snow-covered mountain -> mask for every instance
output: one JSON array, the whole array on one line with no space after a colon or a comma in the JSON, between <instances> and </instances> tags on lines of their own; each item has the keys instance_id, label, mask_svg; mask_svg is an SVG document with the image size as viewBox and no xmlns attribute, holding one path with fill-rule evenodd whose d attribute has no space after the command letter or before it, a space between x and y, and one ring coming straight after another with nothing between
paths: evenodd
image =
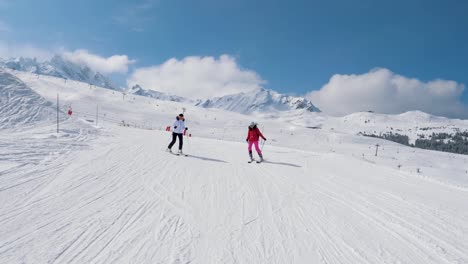
<instances>
[{"instance_id":1,"label":"snow-covered mountain","mask_svg":"<svg viewBox=\"0 0 468 264\"><path fill-rule=\"evenodd\" d=\"M183 102L188 102L186 103L192 102L188 99L183 97L173 95L169 95L158 91L148 90L147 90L143 88L139 85L138 84L128 88L124 91L128 94L131 94L148 97L160 100L166 101Z\"/></svg>"},{"instance_id":2,"label":"snow-covered mountain","mask_svg":"<svg viewBox=\"0 0 468 264\"><path fill-rule=\"evenodd\" d=\"M41 62L34 58L26 58L22 57L6 59L0 59L0 67L8 68L19 71L24 71L42 75L45 75L74 80L114 90L118 90L117 86L112 83L112 81L100 73L94 71L87 66L77 64L69 61L59 55L56 55L48 61Z\"/></svg>"},{"instance_id":3,"label":"snow-covered mountain","mask_svg":"<svg viewBox=\"0 0 468 264\"><path fill-rule=\"evenodd\" d=\"M262 89L247 93L242 93L207 99L203 99L193 100L186 98L144 88L137 84L124 90L128 94L132 94L167 101L183 102L206 108L216 108L244 114L256 112L261 113L266 113L274 111L286 111L300 109L310 112L321 112L311 101L302 97L298 97L281 94L272 90ZM120 90L110 79L98 72L94 72L90 67L71 62L59 55L55 55L51 60L41 62L34 58L26 58L22 57L7 59L0 59L0 67L21 71L73 80L115 90Z\"/></svg>"},{"instance_id":4,"label":"snow-covered mountain","mask_svg":"<svg viewBox=\"0 0 468 264\"><path fill-rule=\"evenodd\" d=\"M285 95L271 90L262 89L248 93L242 93L209 99L203 99L193 100L175 95L171 95L157 91L145 89L138 84L126 89L125 93L148 97L161 100L168 101L182 102L205 108L216 108L243 114L255 113L266 113L274 111L278 111L303 110L307 112L321 112L318 108L314 106L312 102L302 97L297 97Z\"/></svg>"},{"instance_id":5,"label":"snow-covered mountain","mask_svg":"<svg viewBox=\"0 0 468 264\"><path fill-rule=\"evenodd\" d=\"M298 97L281 94L271 90L261 89L248 93L242 93L198 101L195 105L207 108L218 108L230 111L247 114L248 113L257 112L284 111L299 109L304 109L310 112L320 112L320 110L310 101L302 97Z\"/></svg>"}]
</instances>

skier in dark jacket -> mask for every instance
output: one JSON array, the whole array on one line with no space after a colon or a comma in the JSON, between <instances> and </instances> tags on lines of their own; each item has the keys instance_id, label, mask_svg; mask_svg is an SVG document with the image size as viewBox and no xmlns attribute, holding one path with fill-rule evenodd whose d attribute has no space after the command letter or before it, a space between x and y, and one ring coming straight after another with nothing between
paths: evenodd
<instances>
[{"instance_id":1,"label":"skier in dark jacket","mask_svg":"<svg viewBox=\"0 0 468 264\"><path fill-rule=\"evenodd\" d=\"M172 152L171 147L175 144L177 137L179 140L179 148L178 153L182 155L183 139L183 135L186 129L187 131L188 129L185 125L185 119L183 114L179 114L174 122L173 127L172 140L168 146L167 152Z\"/></svg>"},{"instance_id":2,"label":"skier in dark jacket","mask_svg":"<svg viewBox=\"0 0 468 264\"><path fill-rule=\"evenodd\" d=\"M248 143L248 148L249 154L251 161L253 161L252 146L253 144L260 158L260 161L263 161L263 156L261 151L259 147L259 141L260 137L264 140L266 141L266 139L260 131L257 126L257 122L251 122L248 129L248 134L246 140Z\"/></svg>"}]
</instances>

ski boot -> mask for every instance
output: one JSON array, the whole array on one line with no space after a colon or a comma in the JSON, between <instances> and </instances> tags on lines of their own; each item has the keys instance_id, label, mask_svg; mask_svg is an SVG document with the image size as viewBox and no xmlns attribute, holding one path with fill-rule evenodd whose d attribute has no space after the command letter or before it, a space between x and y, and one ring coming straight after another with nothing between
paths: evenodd
<instances>
[{"instance_id":1,"label":"ski boot","mask_svg":"<svg viewBox=\"0 0 468 264\"><path fill-rule=\"evenodd\" d=\"M249 152L250 161L249 159L248 163L252 163L254 160L252 152Z\"/></svg>"},{"instance_id":2,"label":"ski boot","mask_svg":"<svg viewBox=\"0 0 468 264\"><path fill-rule=\"evenodd\" d=\"M259 163L260 163L264 161L263 155L261 154L259 154L260 160L256 162Z\"/></svg>"}]
</instances>

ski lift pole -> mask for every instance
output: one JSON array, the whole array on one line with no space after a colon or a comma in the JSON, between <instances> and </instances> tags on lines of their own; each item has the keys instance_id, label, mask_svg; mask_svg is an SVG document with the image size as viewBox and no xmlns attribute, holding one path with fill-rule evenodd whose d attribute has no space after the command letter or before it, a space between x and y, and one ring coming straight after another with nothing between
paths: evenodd
<instances>
[{"instance_id":1,"label":"ski lift pole","mask_svg":"<svg viewBox=\"0 0 468 264\"><path fill-rule=\"evenodd\" d=\"M57 108L56 106L57 110L56 108L57 120L57 133L59 133L59 94L57 91Z\"/></svg>"}]
</instances>

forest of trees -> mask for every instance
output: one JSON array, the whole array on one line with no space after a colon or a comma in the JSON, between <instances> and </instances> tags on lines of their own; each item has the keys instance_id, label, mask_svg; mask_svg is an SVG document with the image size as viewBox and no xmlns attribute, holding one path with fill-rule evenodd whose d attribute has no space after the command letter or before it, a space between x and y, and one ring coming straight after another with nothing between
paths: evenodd
<instances>
[{"instance_id":1,"label":"forest of trees","mask_svg":"<svg viewBox=\"0 0 468 264\"><path fill-rule=\"evenodd\" d=\"M468 155L468 131L463 132L458 132L452 135L445 133L441 133L437 134L433 133L431 139L426 139L420 138L415 141L414 147L425 149L435 150L440 151L455 153Z\"/></svg>"},{"instance_id":2,"label":"forest of trees","mask_svg":"<svg viewBox=\"0 0 468 264\"><path fill-rule=\"evenodd\" d=\"M409 142L409 138L408 136L396 133L389 132L384 134L378 135L372 134L360 133L361 135L369 137L379 138L387 140L401 144L408 146L410 146Z\"/></svg>"},{"instance_id":3,"label":"forest of trees","mask_svg":"<svg viewBox=\"0 0 468 264\"><path fill-rule=\"evenodd\" d=\"M372 134L360 133L361 135L371 137L379 138L392 141L401 144L408 146L424 149L440 151L468 155L468 130L463 132L458 132L454 134L442 133L434 133L428 138L421 136L416 140L414 144L409 144L409 137L405 135L400 134L391 132L379 135Z\"/></svg>"}]
</instances>

